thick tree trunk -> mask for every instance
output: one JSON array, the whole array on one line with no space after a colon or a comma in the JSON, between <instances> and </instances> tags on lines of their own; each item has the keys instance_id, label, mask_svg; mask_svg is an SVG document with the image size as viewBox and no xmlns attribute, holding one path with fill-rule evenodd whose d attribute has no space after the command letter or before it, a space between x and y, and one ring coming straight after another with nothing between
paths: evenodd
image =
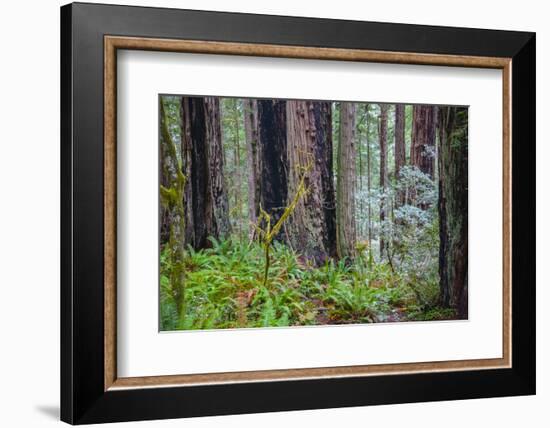
<instances>
[{"instance_id":1,"label":"thick tree trunk","mask_svg":"<svg viewBox=\"0 0 550 428\"><path fill-rule=\"evenodd\" d=\"M405 132L405 105L401 104L395 104L395 147L394 151L395 163L395 180L399 182L401 169L406 163ZM404 190L399 190L396 196L396 206L398 207L404 204Z\"/></svg>"},{"instance_id":2,"label":"thick tree trunk","mask_svg":"<svg viewBox=\"0 0 550 428\"><path fill-rule=\"evenodd\" d=\"M355 142L356 108L355 103L343 102L340 105L340 113L339 140L337 156L337 201L336 205L337 217L337 251L340 258L347 257L354 258L356 251L355 193L355 186L356 175L355 166Z\"/></svg>"},{"instance_id":3,"label":"thick tree trunk","mask_svg":"<svg viewBox=\"0 0 550 428\"><path fill-rule=\"evenodd\" d=\"M275 224L283 213L287 202L288 190L287 176L288 172L286 122L286 101L278 100L257 100L259 131L259 147L261 170L260 185L261 191L260 200L261 206L271 217L271 225ZM284 234L282 230L275 239L283 240Z\"/></svg>"},{"instance_id":4,"label":"thick tree trunk","mask_svg":"<svg viewBox=\"0 0 550 428\"><path fill-rule=\"evenodd\" d=\"M297 192L301 176L306 173L305 183L307 190L305 197L299 199L290 219L287 229L289 241L293 249L318 265L323 264L327 258L336 256L336 220L334 191L332 173L332 123L331 104L327 102L299 101L287 101L287 145L288 173L288 197L292 198Z\"/></svg>"},{"instance_id":5,"label":"thick tree trunk","mask_svg":"<svg viewBox=\"0 0 550 428\"><path fill-rule=\"evenodd\" d=\"M387 173L387 122L389 105L385 104L380 104L379 136L380 154L380 177L379 179L381 191L384 193L386 189ZM380 223L382 226L385 220L387 207L387 203L385 195L382 196L380 204ZM382 258L385 251L385 241L383 238L383 233L381 233L379 243L380 241L380 258Z\"/></svg>"},{"instance_id":6,"label":"thick tree trunk","mask_svg":"<svg viewBox=\"0 0 550 428\"><path fill-rule=\"evenodd\" d=\"M253 225L257 223L261 195L260 180L261 175L259 149L259 131L258 118L257 101L253 99L245 99L243 102L245 134L247 148L248 194L248 214L250 225L250 238L254 235L255 230Z\"/></svg>"},{"instance_id":7,"label":"thick tree trunk","mask_svg":"<svg viewBox=\"0 0 550 428\"><path fill-rule=\"evenodd\" d=\"M413 105L413 118L412 137L410 157L410 161L411 165L416 166L424 173L428 175L433 179L434 175L435 155L437 107L428 105Z\"/></svg>"},{"instance_id":8,"label":"thick tree trunk","mask_svg":"<svg viewBox=\"0 0 550 428\"><path fill-rule=\"evenodd\" d=\"M228 210L228 198L225 188L224 167L223 162L224 158L224 154L221 130L220 99L217 97L204 97L206 113L206 137L208 152L208 165L210 190L212 197L212 220L211 235L217 238L224 238L228 236L230 231L229 215Z\"/></svg>"},{"instance_id":9,"label":"thick tree trunk","mask_svg":"<svg viewBox=\"0 0 550 428\"><path fill-rule=\"evenodd\" d=\"M183 97L182 102L182 124L184 172L188 175L190 183L185 192L190 195L187 213L190 226L187 230L188 243L196 249L206 248L212 246L207 237L211 236L217 239L226 237L230 229L228 218L228 202L225 190L223 170L223 149L221 135L219 97Z\"/></svg>"},{"instance_id":10,"label":"thick tree trunk","mask_svg":"<svg viewBox=\"0 0 550 428\"><path fill-rule=\"evenodd\" d=\"M468 282L467 278L468 264L468 124L468 109L463 107L440 107L439 181L439 198L438 203L440 235L439 265L440 279L440 301L443 306L454 308L460 318L464 319L468 318Z\"/></svg>"}]
</instances>

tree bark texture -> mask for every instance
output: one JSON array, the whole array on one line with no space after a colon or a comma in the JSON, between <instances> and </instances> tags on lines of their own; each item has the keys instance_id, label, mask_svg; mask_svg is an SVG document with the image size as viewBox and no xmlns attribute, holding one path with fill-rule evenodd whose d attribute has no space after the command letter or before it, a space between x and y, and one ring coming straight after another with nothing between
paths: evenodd
<instances>
[{"instance_id":1,"label":"tree bark texture","mask_svg":"<svg viewBox=\"0 0 550 428\"><path fill-rule=\"evenodd\" d=\"M433 179L434 177L435 153L436 133L437 111L437 107L428 105L413 105L413 118L412 137L410 159L411 165L416 166L424 173L428 175Z\"/></svg>"},{"instance_id":2,"label":"tree bark texture","mask_svg":"<svg viewBox=\"0 0 550 428\"><path fill-rule=\"evenodd\" d=\"M160 185L166 188L170 188L170 166L165 163L170 161L171 163L167 147L167 143L163 139L163 128L165 125L166 118L163 116L164 112L164 108L161 100L161 122L160 145L159 155L160 159L160 175L159 177ZM170 212L165 205L161 203L159 210L160 236L160 242L168 242L170 233L170 229L171 219Z\"/></svg>"},{"instance_id":3,"label":"tree bark texture","mask_svg":"<svg viewBox=\"0 0 550 428\"><path fill-rule=\"evenodd\" d=\"M395 104L395 126L394 130L395 138L395 146L394 150L395 164L395 178L396 182L399 181L401 168L406 165L405 131L405 105L401 104ZM405 196L403 190L398 190L396 197L396 207L403 205Z\"/></svg>"},{"instance_id":4,"label":"tree bark texture","mask_svg":"<svg viewBox=\"0 0 550 428\"><path fill-rule=\"evenodd\" d=\"M365 107L367 135L366 137L367 151L367 189L369 197L368 200L368 208L367 212L368 216L368 241L369 251L370 253L372 238L372 210L370 197L371 189L371 159L370 138L369 140L370 133L370 129L369 108L369 104L366 104Z\"/></svg>"},{"instance_id":5,"label":"tree bark texture","mask_svg":"<svg viewBox=\"0 0 550 428\"><path fill-rule=\"evenodd\" d=\"M385 194L387 177L387 126L389 105L381 103L380 108L379 134L380 156L380 177L379 179L381 191ZM380 202L380 221L382 227L385 220L387 207L387 203L385 195L383 195ZM380 256L382 259L385 249L385 242L383 238L383 233L381 233L379 242L380 244Z\"/></svg>"},{"instance_id":6,"label":"tree bark texture","mask_svg":"<svg viewBox=\"0 0 550 428\"><path fill-rule=\"evenodd\" d=\"M286 100L257 100L259 131L259 148L261 168L260 186L261 192L260 200L261 206L271 217L271 225L275 224L279 219L284 211L288 194L288 184L287 179L288 169L286 123ZM284 234L282 230L275 238L283 241Z\"/></svg>"},{"instance_id":7,"label":"tree bark texture","mask_svg":"<svg viewBox=\"0 0 550 428\"><path fill-rule=\"evenodd\" d=\"M247 171L248 175L247 179L248 185L248 215L251 226L250 231L251 237L254 233L254 228L252 225L257 223L258 218L261 193L260 181L261 175L261 171L259 151L259 133L258 114L257 101L254 99L245 99L243 102L245 134L247 149Z\"/></svg>"},{"instance_id":8,"label":"tree bark texture","mask_svg":"<svg viewBox=\"0 0 550 428\"><path fill-rule=\"evenodd\" d=\"M340 112L339 141L337 155L337 201L336 205L337 227L337 253L340 258L348 257L354 258L356 251L356 233L355 210L355 182L356 178L355 165L355 152L356 104L343 101L340 105Z\"/></svg>"},{"instance_id":9,"label":"tree bark texture","mask_svg":"<svg viewBox=\"0 0 550 428\"><path fill-rule=\"evenodd\" d=\"M300 101L287 101L287 148L288 170L288 197L292 198L297 192L301 177L305 172L306 195L298 201L290 219L287 229L289 242L293 249L317 265L321 265L330 257L336 257L336 217L334 188L332 174L332 115L330 102Z\"/></svg>"},{"instance_id":10,"label":"tree bark texture","mask_svg":"<svg viewBox=\"0 0 550 428\"><path fill-rule=\"evenodd\" d=\"M188 98L182 97L180 104L181 124L181 143L180 150L182 162L182 170L187 176L184 191L184 198L186 202L184 205L185 213L185 244L194 247L195 235L193 208L193 199L191 175L193 170L193 142L191 136L190 102Z\"/></svg>"},{"instance_id":11,"label":"tree bark texture","mask_svg":"<svg viewBox=\"0 0 550 428\"><path fill-rule=\"evenodd\" d=\"M242 230L240 218L242 213L242 202L241 197L242 189L241 166L240 133L240 121L239 102L237 98L232 98L232 115L234 132L233 133L234 139L233 144L234 154L233 152L234 170L234 194L235 198L234 205L237 216L236 229L237 227L237 236L241 237Z\"/></svg>"},{"instance_id":12,"label":"tree bark texture","mask_svg":"<svg viewBox=\"0 0 550 428\"><path fill-rule=\"evenodd\" d=\"M438 202L440 237L439 262L440 282L440 301L443 306L454 308L457 312L459 318L464 319L468 318L468 281L467 277L468 265L468 133L467 125L468 121L468 110L464 107L440 107L439 183L439 198Z\"/></svg>"},{"instance_id":13,"label":"tree bark texture","mask_svg":"<svg viewBox=\"0 0 550 428\"><path fill-rule=\"evenodd\" d=\"M176 304L176 309L179 316L183 313L184 303L184 272L183 268L184 252L185 217L185 204L184 191L186 179L177 156L177 149L168 130L164 105L161 99L161 115L160 132L162 172L165 182L161 184L160 191L161 203L169 219L169 236L167 242L167 247L171 265L170 282L172 296Z\"/></svg>"},{"instance_id":14,"label":"tree bark texture","mask_svg":"<svg viewBox=\"0 0 550 428\"><path fill-rule=\"evenodd\" d=\"M207 237L211 236L217 239L225 237L229 234L230 229L228 213L228 203L223 174L223 150L221 132L219 97L183 97L182 102L182 126L184 171L189 177L189 185L186 189L186 194L189 194L187 215L190 226L187 230L186 236L190 245L197 249L207 248L212 246Z\"/></svg>"}]
</instances>

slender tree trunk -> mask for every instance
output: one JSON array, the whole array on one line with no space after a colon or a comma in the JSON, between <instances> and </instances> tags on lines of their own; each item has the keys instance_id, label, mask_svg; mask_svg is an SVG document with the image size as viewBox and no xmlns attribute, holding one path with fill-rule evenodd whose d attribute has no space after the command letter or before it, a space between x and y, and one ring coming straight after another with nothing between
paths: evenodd
<instances>
[{"instance_id":1,"label":"slender tree trunk","mask_svg":"<svg viewBox=\"0 0 550 428\"><path fill-rule=\"evenodd\" d=\"M160 175L159 177L160 185L166 188L169 188L171 179L166 163L170 161L169 154L167 151L167 143L162 140L162 129L166 120L164 107L161 99L161 136L159 156L160 156ZM170 223L171 225L170 210L161 202L159 211L160 235L160 242L164 243L168 242L170 235Z\"/></svg>"},{"instance_id":2,"label":"slender tree trunk","mask_svg":"<svg viewBox=\"0 0 550 428\"><path fill-rule=\"evenodd\" d=\"M290 243L295 250L318 265L323 264L327 258L336 256L335 204L332 171L332 123L331 104L327 102L299 101L287 101L287 125L288 197L291 198L298 190L301 176L306 173L305 185L308 190L306 196L299 200L289 221L288 232Z\"/></svg>"},{"instance_id":3,"label":"slender tree trunk","mask_svg":"<svg viewBox=\"0 0 550 428\"><path fill-rule=\"evenodd\" d=\"M368 242L369 252L371 251L372 233L372 210L370 197L371 189L371 155L369 133L370 135L370 127L369 108L369 104L365 104L365 111L367 123L367 136L366 140L367 146L367 178L368 202Z\"/></svg>"},{"instance_id":4,"label":"slender tree trunk","mask_svg":"<svg viewBox=\"0 0 550 428\"><path fill-rule=\"evenodd\" d=\"M262 207L271 217L271 225L275 224L282 215L287 201L288 190L287 173L288 175L286 117L286 101L278 100L257 100L259 131L259 148L261 168L260 186L261 190L260 202ZM284 236L282 230L275 239L282 240Z\"/></svg>"},{"instance_id":5,"label":"slender tree trunk","mask_svg":"<svg viewBox=\"0 0 550 428\"><path fill-rule=\"evenodd\" d=\"M413 105L413 118L412 137L410 159L411 157L411 165L417 166L422 172L428 175L433 179L434 175L435 155L436 132L437 110L437 106L423 105Z\"/></svg>"},{"instance_id":6,"label":"slender tree trunk","mask_svg":"<svg viewBox=\"0 0 550 428\"><path fill-rule=\"evenodd\" d=\"M395 148L394 152L395 162L395 177L396 181L399 181L401 168L406 164L405 134L405 106L402 104L395 104ZM404 190L399 190L396 196L396 208L404 204Z\"/></svg>"},{"instance_id":7,"label":"slender tree trunk","mask_svg":"<svg viewBox=\"0 0 550 428\"><path fill-rule=\"evenodd\" d=\"M340 124L339 141L337 157L337 200L336 204L337 214L337 251L340 258L347 257L354 258L356 251L355 195L354 193L356 176L355 167L355 142L356 108L355 103L343 102L340 105Z\"/></svg>"},{"instance_id":8,"label":"slender tree trunk","mask_svg":"<svg viewBox=\"0 0 550 428\"><path fill-rule=\"evenodd\" d=\"M358 130L359 134L357 139L358 145L357 149L359 168L359 180L356 180L357 184L357 193L362 195L363 187L363 180L364 170L362 153L363 151L363 136L360 127ZM361 220L358 226L358 236L362 239L364 238L364 234L363 207L364 203L363 201L363 197L359 197L359 211ZM365 116L362 117L365 118Z\"/></svg>"},{"instance_id":9,"label":"slender tree trunk","mask_svg":"<svg viewBox=\"0 0 550 428\"><path fill-rule=\"evenodd\" d=\"M184 270L178 267L182 265L184 260L185 230L185 204L184 191L186 178L181 169L181 165L177 155L177 149L168 130L164 105L161 98L161 120L160 129L162 173L165 178L165 184L161 184L160 190L161 204L168 213L170 219L169 232L169 238L167 244L170 263L173 267L170 274L170 289L176 305L176 309L179 317L184 316Z\"/></svg>"},{"instance_id":10,"label":"slender tree trunk","mask_svg":"<svg viewBox=\"0 0 550 428\"><path fill-rule=\"evenodd\" d=\"M247 149L248 192L248 214L250 225L250 238L254 235L255 230L253 225L257 223L261 193L260 192L260 181L261 173L260 168L259 145L259 129L258 120L257 101L253 99L245 99L243 102L245 134Z\"/></svg>"},{"instance_id":11,"label":"slender tree trunk","mask_svg":"<svg viewBox=\"0 0 550 428\"><path fill-rule=\"evenodd\" d=\"M191 206L190 215L192 226L190 234L190 244L196 249L206 248L212 246L207 237L211 236L217 239L226 237L230 229L228 218L228 204L223 172L223 150L221 134L219 97L183 97L182 102L183 112L182 133L185 137L183 146L186 154L189 158L187 175L190 175L190 186L188 190L191 196Z\"/></svg>"},{"instance_id":12,"label":"slender tree trunk","mask_svg":"<svg viewBox=\"0 0 550 428\"><path fill-rule=\"evenodd\" d=\"M237 221L237 233L240 238L242 233L241 226L241 210L242 206L241 199L242 184L241 173L240 139L240 117L238 104L238 100L234 97L233 102L233 115L234 137L234 160L235 182L235 210Z\"/></svg>"},{"instance_id":13,"label":"slender tree trunk","mask_svg":"<svg viewBox=\"0 0 550 428\"><path fill-rule=\"evenodd\" d=\"M195 243L195 233L193 209L192 174L193 168L193 147L194 145L191 132L190 103L189 98L182 97L180 104L181 122L181 147L182 171L187 177L184 190L184 196L186 203L184 204L185 214L185 244L194 247Z\"/></svg>"},{"instance_id":14,"label":"slender tree trunk","mask_svg":"<svg viewBox=\"0 0 550 428\"><path fill-rule=\"evenodd\" d=\"M389 105L385 104L380 104L379 136L380 154L380 188L383 193L386 191L387 171L387 120ZM387 205L385 194L384 194L380 203L380 222L382 227L385 220ZM382 232L380 236L380 258L382 258L384 253L386 244L383 238L383 226L382 228Z\"/></svg>"},{"instance_id":15,"label":"slender tree trunk","mask_svg":"<svg viewBox=\"0 0 550 428\"><path fill-rule=\"evenodd\" d=\"M438 203L440 235L439 265L440 279L440 301L443 306L454 308L460 318L464 319L468 318L468 282L467 277L468 263L468 172L467 168L468 158L468 109L463 107L440 107L440 118L439 177L439 198Z\"/></svg>"}]
</instances>

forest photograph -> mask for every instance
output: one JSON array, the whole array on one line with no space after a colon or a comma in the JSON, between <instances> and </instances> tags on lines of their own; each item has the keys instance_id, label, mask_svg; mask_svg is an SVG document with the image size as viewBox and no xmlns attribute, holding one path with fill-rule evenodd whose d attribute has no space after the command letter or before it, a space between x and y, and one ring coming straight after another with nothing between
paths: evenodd
<instances>
[{"instance_id":1,"label":"forest photograph","mask_svg":"<svg viewBox=\"0 0 550 428\"><path fill-rule=\"evenodd\" d=\"M468 106L458 106L287 99L263 99L205 96L159 95L159 330L165 331L333 325L468 319Z\"/></svg>"}]
</instances>

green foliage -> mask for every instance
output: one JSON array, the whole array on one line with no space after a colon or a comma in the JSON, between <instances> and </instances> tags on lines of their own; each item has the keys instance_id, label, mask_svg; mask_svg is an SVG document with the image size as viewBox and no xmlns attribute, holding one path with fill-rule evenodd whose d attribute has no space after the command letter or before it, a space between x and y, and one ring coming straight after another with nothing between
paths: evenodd
<instances>
[{"instance_id":1,"label":"green foliage","mask_svg":"<svg viewBox=\"0 0 550 428\"><path fill-rule=\"evenodd\" d=\"M328 260L323 266L316 268L303 262L300 256L285 245L275 241L272 246L272 261L269 267L269 286L264 285L264 247L257 242L247 243L232 237L222 241L211 239L212 248L196 251L187 247L183 261L185 276L184 314L180 317L177 312L170 281L174 268L167 247L162 250L160 260L160 283L161 297L160 314L161 330L213 329L361 323L448 318L448 313L431 308L427 309L409 283L409 277L394 273L388 263L369 263L368 250L364 249L354 262ZM422 293L429 296L429 285L418 283L413 286Z\"/></svg>"},{"instance_id":2,"label":"green foliage","mask_svg":"<svg viewBox=\"0 0 550 428\"><path fill-rule=\"evenodd\" d=\"M409 320L420 321L447 320L451 320L456 319L457 315L455 310L450 308L435 307L425 311L415 311L411 312L408 316Z\"/></svg>"},{"instance_id":3,"label":"green foliage","mask_svg":"<svg viewBox=\"0 0 550 428\"><path fill-rule=\"evenodd\" d=\"M368 255L380 263L387 261L392 271L399 274L406 284L412 284L412 290L423 307L431 307L436 304L439 293L438 253L439 249L439 227L437 207L437 199L438 195L436 184L429 176L423 173L416 167L407 166L402 168L398 180L391 182L385 190L378 189L358 192L357 198L362 198L373 207L378 208L382 203L391 208L390 213L383 221L375 221L372 226L375 238L371 244L378 251L368 251ZM405 198L405 204L396 208L394 202L399 191ZM357 220L359 224L368 222L367 213L358 211ZM386 244L386 250L382 256L378 250L378 241L381 237Z\"/></svg>"},{"instance_id":4,"label":"green foliage","mask_svg":"<svg viewBox=\"0 0 550 428\"><path fill-rule=\"evenodd\" d=\"M282 216L276 223L262 210L256 225L251 226L248 212L247 149L244 118L245 104L241 99L223 98L220 103L223 150L224 184L228 199L232 236L222 241L211 240L211 248L198 251L183 247L185 177L181 170L181 132L180 97L162 96L163 137L178 168L168 187L159 187L162 207L180 215L172 215L169 241L163 242L160 261L160 321L162 330L207 329L386 322L443 320L457 318L453 310L439 307L439 258L438 169L432 178L413 166L405 166L395 177L394 162L395 109L390 106L387 125L387 178L383 189L380 180L379 104L358 105L356 121L356 162L355 215L357 236L356 255L353 260L328 259L323 266L315 267L298 253L276 240L286 220L292 215L298 200L308 193L305 166L297 192L289 196ZM410 152L414 107L408 104L405 108L405 141L407 158ZM332 110L333 158L335 163L340 122L338 103L334 101ZM450 136L452 150L467 141L465 127ZM174 219L181 220L177 235ZM452 220L447 219L448 227L453 228ZM442 155L432 149L431 156ZM382 206L386 215L380 220ZM333 173L336 177L338 170L335 164ZM257 241L248 242L252 235ZM380 253L381 240L385 246Z\"/></svg>"}]
</instances>

